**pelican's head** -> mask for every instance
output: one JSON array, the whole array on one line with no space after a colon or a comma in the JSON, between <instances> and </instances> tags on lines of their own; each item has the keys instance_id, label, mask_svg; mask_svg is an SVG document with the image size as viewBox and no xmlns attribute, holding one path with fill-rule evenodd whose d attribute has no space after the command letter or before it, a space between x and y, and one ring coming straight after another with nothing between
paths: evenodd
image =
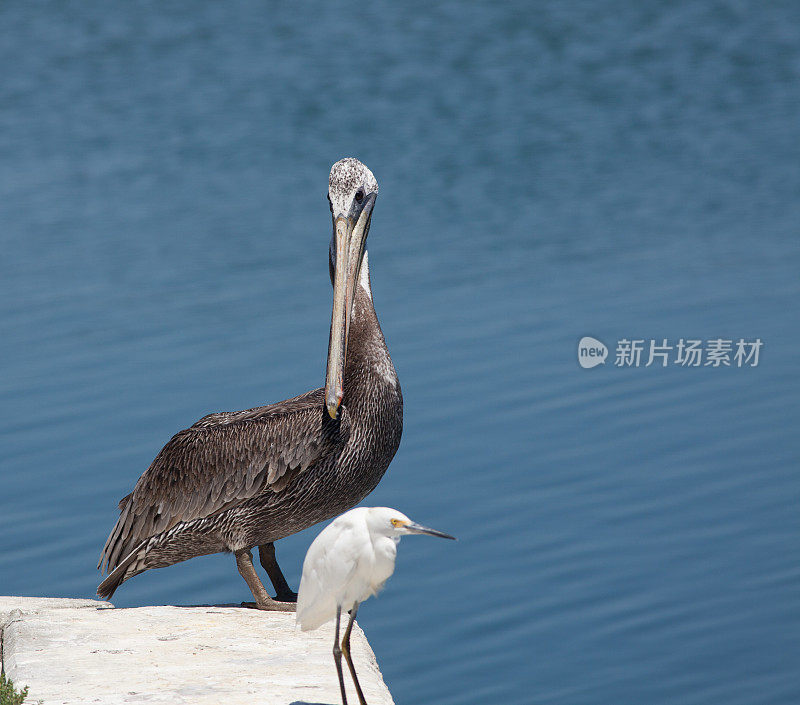
<instances>
[{"instance_id":1,"label":"pelican's head","mask_svg":"<svg viewBox=\"0 0 800 705\"><path fill-rule=\"evenodd\" d=\"M330 248L330 262L333 287L333 306L325 389L325 402L329 415L335 419L344 394L343 379L352 307L363 261L372 212L378 191L378 184L370 169L355 158L345 158L335 163L330 171L328 196L333 220L333 233Z\"/></svg>"},{"instance_id":2,"label":"pelican's head","mask_svg":"<svg viewBox=\"0 0 800 705\"><path fill-rule=\"evenodd\" d=\"M414 522L404 514L394 509L386 507L377 507L368 509L367 524L370 532L376 534L398 539L402 536L412 534L423 534L455 540L455 537L446 533L423 526Z\"/></svg>"},{"instance_id":3,"label":"pelican's head","mask_svg":"<svg viewBox=\"0 0 800 705\"><path fill-rule=\"evenodd\" d=\"M350 157L338 161L332 166L329 178L329 184L328 197L334 222L339 215L344 218L353 217L357 220L360 213L367 201L367 197L378 193L378 184L371 170L357 159Z\"/></svg>"}]
</instances>

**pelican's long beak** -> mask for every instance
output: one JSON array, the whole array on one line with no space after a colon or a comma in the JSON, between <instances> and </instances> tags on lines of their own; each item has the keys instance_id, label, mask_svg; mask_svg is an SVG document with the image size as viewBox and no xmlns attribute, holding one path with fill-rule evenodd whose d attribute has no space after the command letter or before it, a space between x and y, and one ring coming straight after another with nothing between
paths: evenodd
<instances>
[{"instance_id":1,"label":"pelican's long beak","mask_svg":"<svg viewBox=\"0 0 800 705\"><path fill-rule=\"evenodd\" d=\"M406 525L405 528L408 533L417 534L423 534L454 540L456 540L454 536L448 534L437 530L426 527L413 522Z\"/></svg>"},{"instance_id":2,"label":"pelican's long beak","mask_svg":"<svg viewBox=\"0 0 800 705\"><path fill-rule=\"evenodd\" d=\"M344 394L343 381L352 307L369 229L371 216L376 197L374 193L366 198L357 220L343 215L336 215L333 221L336 258L333 288L333 304L325 388L325 402L329 415L335 420Z\"/></svg>"}]
</instances>

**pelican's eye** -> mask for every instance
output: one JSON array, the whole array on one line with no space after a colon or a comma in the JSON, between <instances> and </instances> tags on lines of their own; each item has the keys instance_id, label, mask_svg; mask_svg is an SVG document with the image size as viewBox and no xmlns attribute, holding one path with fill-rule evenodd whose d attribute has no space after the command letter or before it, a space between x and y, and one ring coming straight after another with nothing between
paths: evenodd
<instances>
[{"instance_id":1,"label":"pelican's eye","mask_svg":"<svg viewBox=\"0 0 800 705\"><path fill-rule=\"evenodd\" d=\"M355 197L356 200L359 204L364 198L364 192L361 188L356 192Z\"/></svg>"}]
</instances>

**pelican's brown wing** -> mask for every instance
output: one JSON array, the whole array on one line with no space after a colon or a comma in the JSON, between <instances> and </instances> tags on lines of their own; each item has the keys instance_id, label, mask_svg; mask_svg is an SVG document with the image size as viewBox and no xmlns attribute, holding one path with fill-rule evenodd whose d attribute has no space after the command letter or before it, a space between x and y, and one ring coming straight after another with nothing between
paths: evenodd
<instances>
[{"instance_id":1,"label":"pelican's brown wing","mask_svg":"<svg viewBox=\"0 0 800 705\"><path fill-rule=\"evenodd\" d=\"M121 514L104 547L98 567L111 572L143 540L169 529L179 523L206 517L239 504L263 492L280 492L300 473L327 456L338 454L349 436L349 419L346 409L341 409L338 420L333 421L325 410L323 389L319 389L287 401L243 411L211 414L172 437L138 481L133 492L120 502Z\"/></svg>"}]
</instances>

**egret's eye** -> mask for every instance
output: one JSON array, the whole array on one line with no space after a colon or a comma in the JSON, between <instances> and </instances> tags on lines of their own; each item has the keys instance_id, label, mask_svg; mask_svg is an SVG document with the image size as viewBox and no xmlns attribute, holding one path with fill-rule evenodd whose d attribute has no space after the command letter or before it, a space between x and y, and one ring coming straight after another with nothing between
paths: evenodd
<instances>
[{"instance_id":1,"label":"egret's eye","mask_svg":"<svg viewBox=\"0 0 800 705\"><path fill-rule=\"evenodd\" d=\"M361 188L356 192L355 197L356 201L360 203L364 198L364 192Z\"/></svg>"},{"instance_id":2,"label":"egret's eye","mask_svg":"<svg viewBox=\"0 0 800 705\"><path fill-rule=\"evenodd\" d=\"M403 526L403 522L401 520L397 519L391 519L391 523L393 527L398 528L402 527Z\"/></svg>"}]
</instances>

